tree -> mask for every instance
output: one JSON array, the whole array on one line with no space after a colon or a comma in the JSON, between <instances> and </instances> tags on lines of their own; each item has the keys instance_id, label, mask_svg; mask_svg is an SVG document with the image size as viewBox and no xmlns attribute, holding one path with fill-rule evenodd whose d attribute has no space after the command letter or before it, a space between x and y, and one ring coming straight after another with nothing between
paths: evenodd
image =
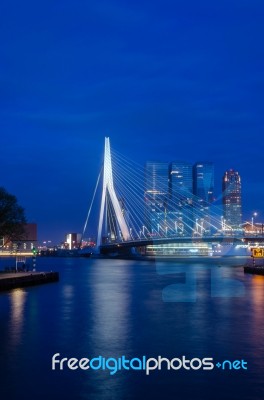
<instances>
[{"instance_id":1,"label":"tree","mask_svg":"<svg viewBox=\"0 0 264 400\"><path fill-rule=\"evenodd\" d=\"M4 246L11 241L17 241L25 239L25 229L26 219L24 214L24 210L17 202L17 198L13 195L9 194L3 187L0 187L0 238L4 238L3 243Z\"/></svg>"}]
</instances>

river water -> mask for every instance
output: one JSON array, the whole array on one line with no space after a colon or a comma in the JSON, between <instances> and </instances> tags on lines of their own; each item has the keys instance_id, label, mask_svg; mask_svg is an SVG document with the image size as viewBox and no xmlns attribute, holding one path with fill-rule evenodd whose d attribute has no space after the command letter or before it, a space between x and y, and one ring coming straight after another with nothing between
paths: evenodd
<instances>
[{"instance_id":1,"label":"river water","mask_svg":"<svg viewBox=\"0 0 264 400\"><path fill-rule=\"evenodd\" d=\"M37 269L43 271L60 271L60 282L0 293L0 389L1 399L72 399L107 400L144 399L259 400L264 398L264 277L244 274L240 259L231 259L227 262L187 263L175 263L69 258L37 258ZM100 370L72 370L68 368L52 370L52 355L60 353L59 358L127 357L126 359L161 356L170 359L213 358L214 365L229 361L224 368L215 366L213 370L193 369L167 369L168 364L164 362L161 369L151 370L148 376L144 370L119 370L111 376L110 369ZM9 260L0 259L1 270ZM236 361L236 369L230 369L231 362Z\"/></svg>"}]
</instances>

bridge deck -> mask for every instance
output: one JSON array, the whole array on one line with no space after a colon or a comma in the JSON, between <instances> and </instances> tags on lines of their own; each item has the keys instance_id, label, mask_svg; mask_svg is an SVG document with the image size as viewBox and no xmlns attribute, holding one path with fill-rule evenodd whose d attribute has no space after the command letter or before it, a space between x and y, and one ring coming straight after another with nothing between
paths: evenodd
<instances>
[{"instance_id":1,"label":"bridge deck","mask_svg":"<svg viewBox=\"0 0 264 400\"><path fill-rule=\"evenodd\" d=\"M247 244L253 242L259 242L264 243L264 235L262 236L239 237L223 236L213 236L191 237L175 237L165 238L167 237L152 239L145 239L131 240L119 242L105 243L101 245L101 248L108 248L129 247L139 247L143 246L163 244L172 243L202 243L200 242L207 243L242 243Z\"/></svg>"}]
</instances>

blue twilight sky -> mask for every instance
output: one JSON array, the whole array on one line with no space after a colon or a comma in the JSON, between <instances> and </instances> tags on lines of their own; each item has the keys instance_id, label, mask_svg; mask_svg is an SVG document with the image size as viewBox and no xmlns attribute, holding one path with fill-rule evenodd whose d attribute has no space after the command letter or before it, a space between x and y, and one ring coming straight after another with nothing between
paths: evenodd
<instances>
[{"instance_id":1,"label":"blue twilight sky","mask_svg":"<svg viewBox=\"0 0 264 400\"><path fill-rule=\"evenodd\" d=\"M103 155L104 137L110 136L112 147L143 165L146 160L170 161L179 159L189 161L208 160L215 162L216 178L216 198L221 190L221 179L225 169L236 168L242 176L244 218L250 218L254 211L258 211L260 220L264 220L263 156L264 100L264 47L263 0L184 0L142 1L110 0L106 1L64 0L3 0L0 7L0 114L1 148L0 159L1 185L17 196L19 203L25 207L28 220L38 222L39 240L63 241L65 232L81 232Z\"/></svg>"}]
</instances>

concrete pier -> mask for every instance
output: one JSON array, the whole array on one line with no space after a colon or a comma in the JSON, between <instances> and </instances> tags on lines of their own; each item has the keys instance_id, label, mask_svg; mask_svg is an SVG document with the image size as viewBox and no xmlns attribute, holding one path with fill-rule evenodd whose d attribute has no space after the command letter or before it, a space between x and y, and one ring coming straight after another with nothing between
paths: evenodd
<instances>
[{"instance_id":1,"label":"concrete pier","mask_svg":"<svg viewBox=\"0 0 264 400\"><path fill-rule=\"evenodd\" d=\"M264 275L264 265L260 265L262 266L245 266L244 268L244 272L247 273L260 275Z\"/></svg>"},{"instance_id":2,"label":"concrete pier","mask_svg":"<svg viewBox=\"0 0 264 400\"><path fill-rule=\"evenodd\" d=\"M59 281L59 272L35 272L29 271L31 272L4 273L0 273L0 291L10 290L11 289L24 287Z\"/></svg>"}]
</instances>

